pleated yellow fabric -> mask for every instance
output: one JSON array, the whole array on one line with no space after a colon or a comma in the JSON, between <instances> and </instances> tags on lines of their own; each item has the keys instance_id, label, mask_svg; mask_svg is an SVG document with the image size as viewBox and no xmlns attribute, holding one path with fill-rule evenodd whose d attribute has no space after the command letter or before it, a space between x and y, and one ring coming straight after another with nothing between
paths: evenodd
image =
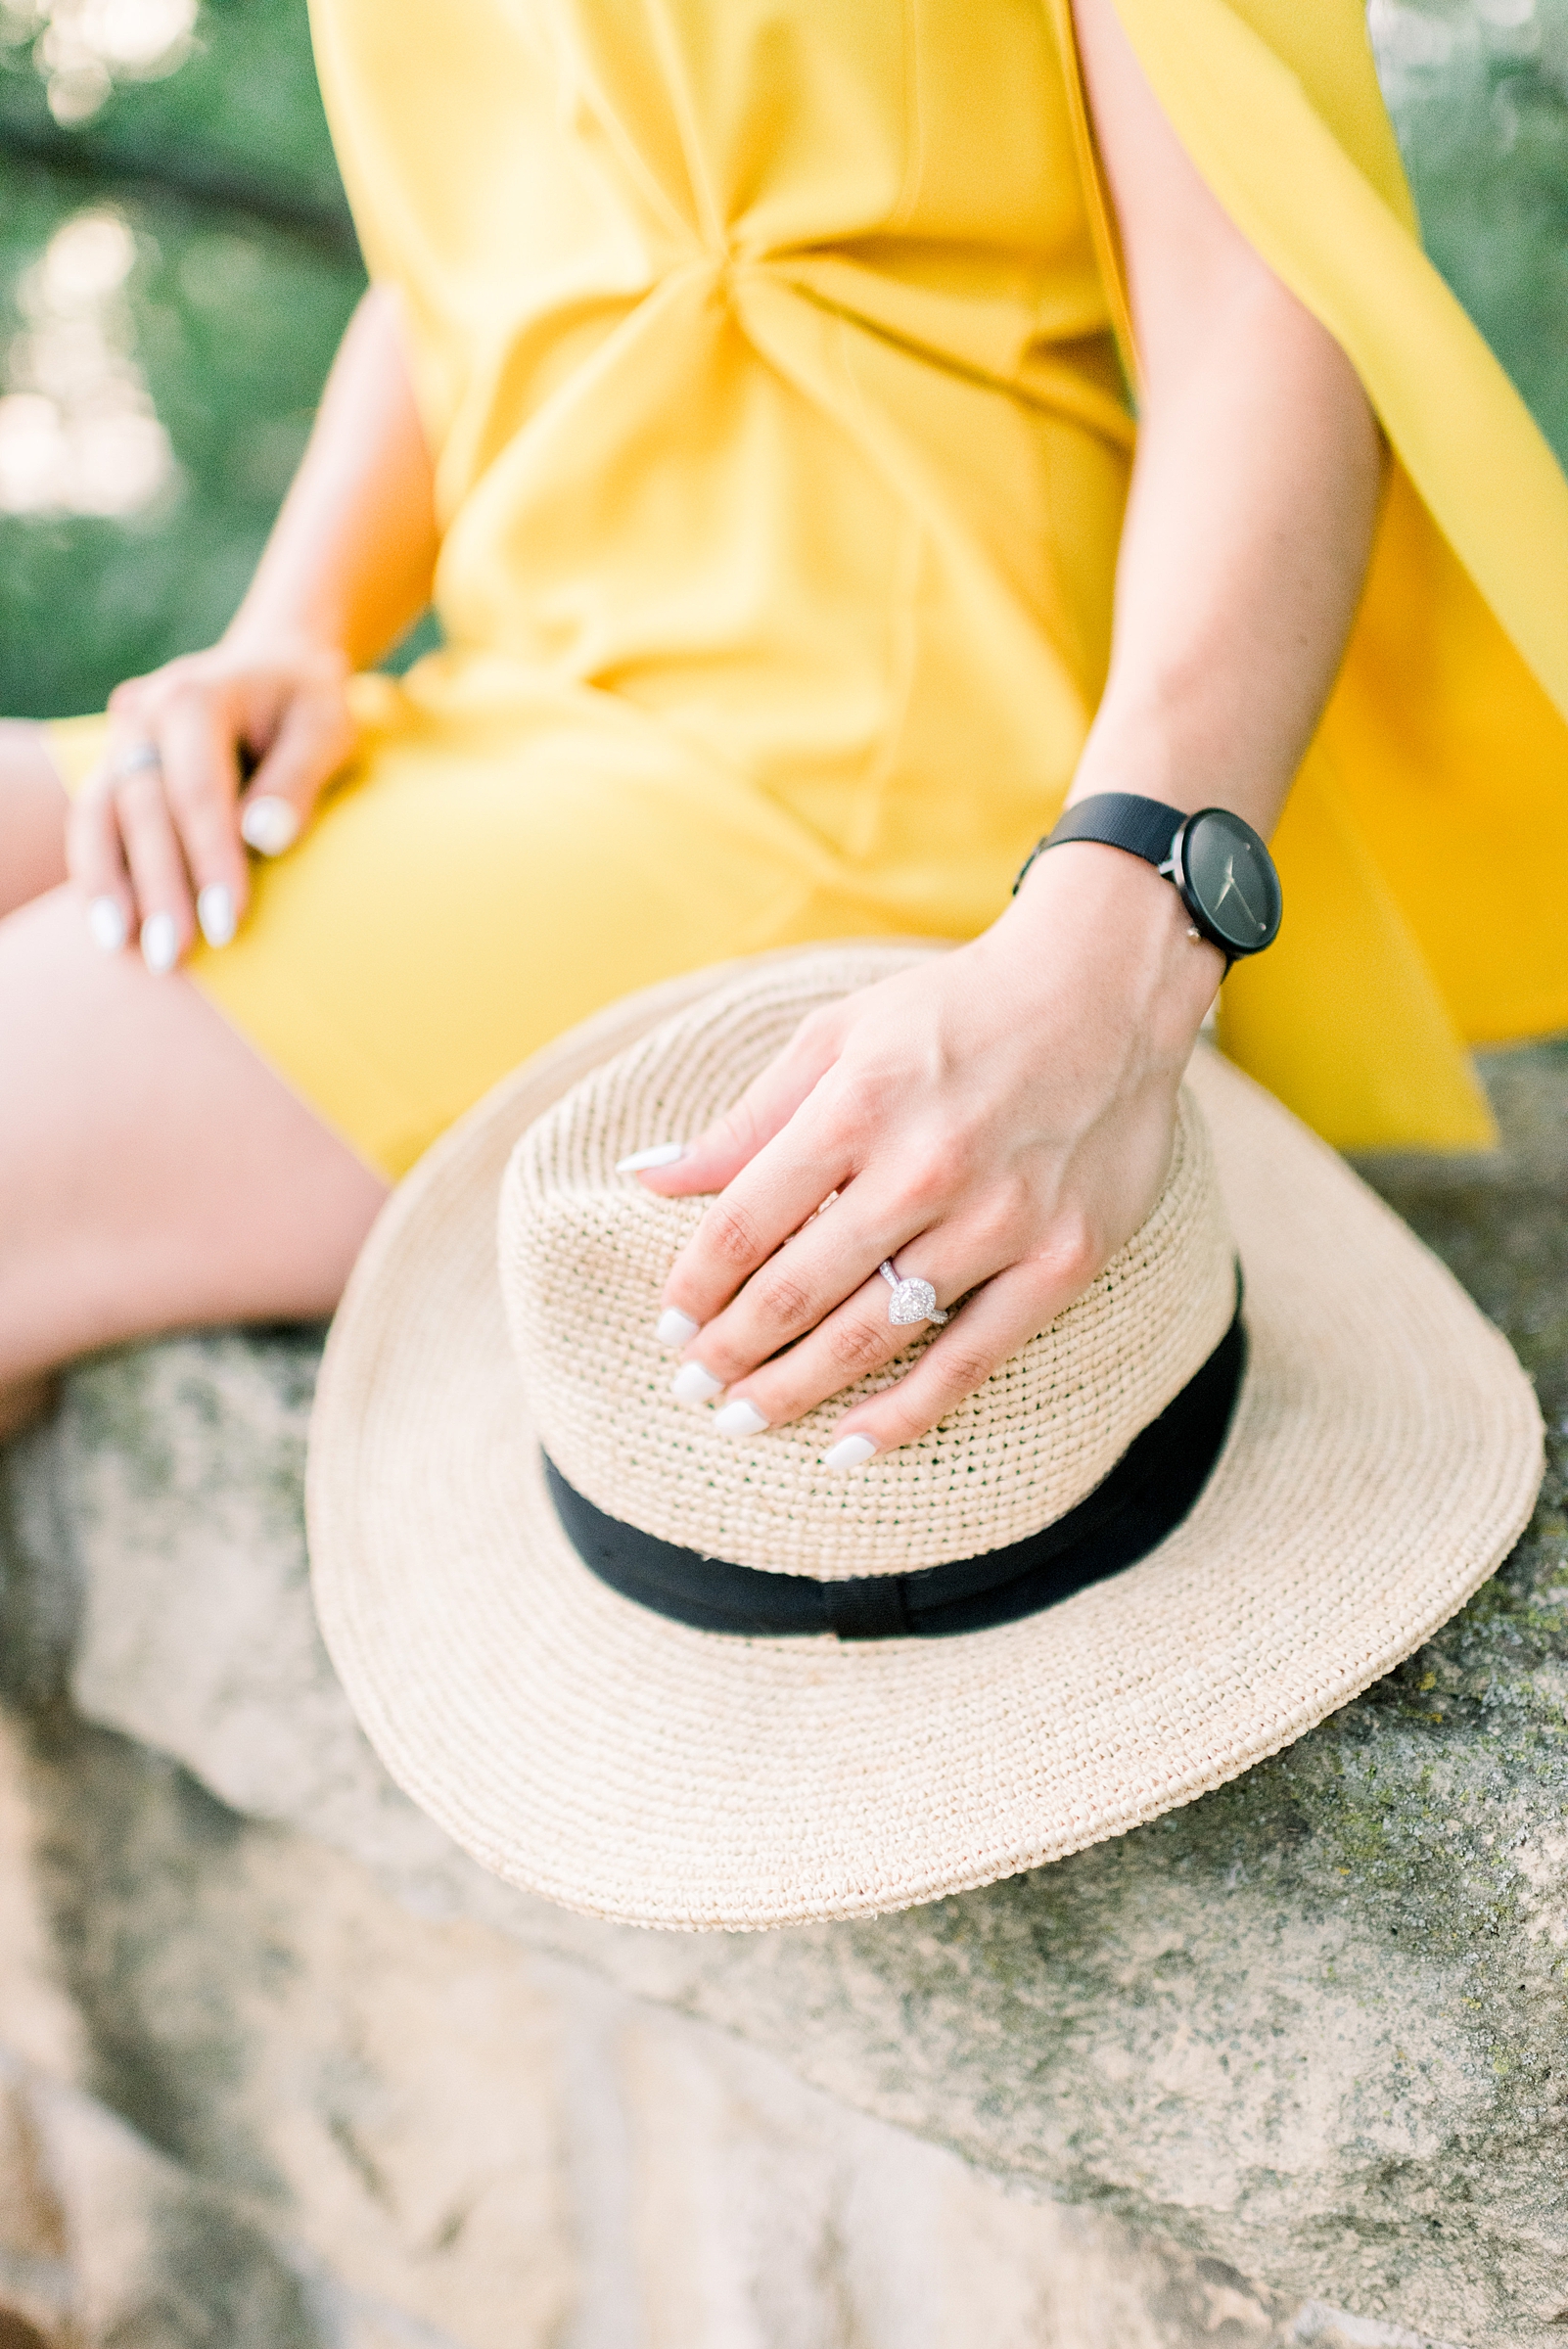
<instances>
[{"instance_id":1,"label":"pleated yellow fabric","mask_svg":"<svg viewBox=\"0 0 1568 2349\"><path fill-rule=\"evenodd\" d=\"M258 875L256 910L237 944L195 964L211 998L363 1154L394 1174L504 1070L604 1001L673 972L766 946L853 934L972 935L1000 908L1018 862L1059 806L1105 678L1116 548L1132 440L1116 342L1136 368L1063 0L450 0L440 12L315 0L317 62L372 274L400 288L419 396L438 464L443 650L398 682L360 680L361 750L301 847ZM1354 357L1399 456L1360 626L1279 838L1288 916L1279 945L1225 989L1226 1048L1335 1142L1468 1144L1490 1131L1462 1042L1568 1025L1568 978L1549 917L1568 841L1568 487L1512 389L1423 255L1356 0L1119 0L1130 32L1178 132L1222 204ZM98 740L92 726L57 733L62 761L80 766Z\"/></svg>"}]
</instances>

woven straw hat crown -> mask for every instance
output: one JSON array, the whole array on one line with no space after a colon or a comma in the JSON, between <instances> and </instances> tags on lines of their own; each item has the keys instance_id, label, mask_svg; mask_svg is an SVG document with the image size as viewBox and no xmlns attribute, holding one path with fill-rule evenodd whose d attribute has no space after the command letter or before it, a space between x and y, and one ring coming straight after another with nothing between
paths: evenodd
<instances>
[{"instance_id":1,"label":"woven straw hat crown","mask_svg":"<svg viewBox=\"0 0 1568 2349\"><path fill-rule=\"evenodd\" d=\"M500 1281L515 1357L539 1443L566 1479L600 1509L669 1543L745 1566L828 1580L907 1572L1001 1548L1055 1521L1100 1484L1138 1433L1185 1387L1223 1337L1235 1312L1235 1261L1206 1126L1191 1093L1182 1093L1172 1165L1153 1214L1079 1300L926 1436L848 1476L821 1466L845 1408L903 1373L910 1350L792 1425L740 1445L715 1431L712 1414L674 1400L671 1358L653 1330L669 1267L706 1209L705 1199L661 1200L614 1170L618 1160L654 1142L694 1135L730 1105L816 1004L834 999L864 975L820 952L807 965L723 990L669 1020L568 1091L522 1138L507 1168L500 1203ZM901 1268L920 1271L916 1243Z\"/></svg>"},{"instance_id":2,"label":"woven straw hat crown","mask_svg":"<svg viewBox=\"0 0 1568 2349\"><path fill-rule=\"evenodd\" d=\"M532 1058L440 1142L393 1197L354 1271L319 1383L307 1491L313 1578L326 1641L358 1715L392 1773L482 1864L528 1890L628 1924L727 1929L877 1914L1035 1867L1187 1802L1285 1745L1417 1646L1495 1568L1527 1520L1541 1475L1541 1416L1519 1364L1449 1274L1333 1155L1218 1054L1195 1059L1165 1190L1147 1223L1083 1299L926 1438L841 1476L819 1467L845 1402L743 1443L669 1394L673 1359L653 1336L663 1282L703 1203L663 1203L613 1171L623 1153L694 1132L726 1106L812 1005L910 967L921 949L869 943L800 950L673 982L611 1007ZM1132 1563L987 1628L884 1618L872 1577L1003 1552L1075 1505L1208 1362L1223 1364L1235 1288L1217 1168L1247 1286L1245 1360L1221 1449L1185 1514ZM771 1582L767 1604L813 1634L721 1634L638 1597L609 1574L639 1543L579 1547L566 1502L731 1566L669 1588ZM918 1238L897 1258L906 1274L925 1273Z\"/></svg>"}]
</instances>

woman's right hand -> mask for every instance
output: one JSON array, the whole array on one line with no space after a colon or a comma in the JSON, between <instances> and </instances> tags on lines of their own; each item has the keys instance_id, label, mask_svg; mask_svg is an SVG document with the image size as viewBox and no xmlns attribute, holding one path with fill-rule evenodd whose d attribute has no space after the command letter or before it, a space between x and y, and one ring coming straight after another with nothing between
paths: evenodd
<instances>
[{"instance_id":1,"label":"woman's right hand","mask_svg":"<svg viewBox=\"0 0 1568 2349\"><path fill-rule=\"evenodd\" d=\"M348 662L342 652L313 645L263 651L222 642L119 685L109 699L110 750L71 806L68 830L69 871L84 897L91 935L105 951L116 951L136 938L149 968L160 975L176 967L201 932L211 946L226 945L243 919L251 893L246 847L267 856L283 854L307 823L321 790L353 749L355 733L347 699Z\"/></svg>"}]
</instances>

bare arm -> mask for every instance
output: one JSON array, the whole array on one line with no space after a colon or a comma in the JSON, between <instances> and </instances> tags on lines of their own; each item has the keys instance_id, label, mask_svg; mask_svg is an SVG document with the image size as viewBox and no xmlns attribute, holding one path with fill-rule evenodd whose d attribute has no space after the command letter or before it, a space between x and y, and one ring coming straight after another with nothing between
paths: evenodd
<instances>
[{"instance_id":1,"label":"bare arm","mask_svg":"<svg viewBox=\"0 0 1568 2349\"><path fill-rule=\"evenodd\" d=\"M1070 796L1129 788L1190 809L1206 802L1230 806L1267 835L1276 820L1336 672L1364 576L1381 482L1381 441L1363 392L1344 353L1244 242L1184 156L1132 56L1110 0L1077 0L1076 13L1090 106L1123 236L1142 381L1140 436L1119 563L1112 674Z\"/></svg>"},{"instance_id":2,"label":"bare arm","mask_svg":"<svg viewBox=\"0 0 1568 2349\"><path fill-rule=\"evenodd\" d=\"M223 641L270 648L290 641L340 652L354 668L372 665L417 618L429 600L438 543L431 462L414 401L398 332L394 299L387 290L371 290L351 318L328 380L308 446L247 594Z\"/></svg>"},{"instance_id":3,"label":"bare arm","mask_svg":"<svg viewBox=\"0 0 1568 2349\"><path fill-rule=\"evenodd\" d=\"M887 1256L934 1282L941 1305L969 1301L900 1381L844 1414L831 1460L842 1467L920 1435L1067 1306L1149 1214L1169 1165L1177 1085L1222 969L1218 949L1192 938L1177 893L1141 860L1090 843L1045 855L992 930L962 948L812 1017L733 1111L671 1167L641 1178L666 1195L722 1190L673 1268L664 1300L695 1326L685 1354L728 1392L722 1429L742 1436L797 1417L899 1349L874 1267ZM1116 788L1192 807L1219 803L1270 830L1335 673L1360 590L1376 510L1381 456L1375 424L1353 371L1331 340L1267 269L1207 192L1145 82L1109 0L1077 0L1089 98L1127 251L1142 367L1142 426L1119 571L1111 678L1071 796ZM794 1241L784 1268L770 1261L832 1188L839 1202Z\"/></svg>"},{"instance_id":4,"label":"bare arm","mask_svg":"<svg viewBox=\"0 0 1568 2349\"><path fill-rule=\"evenodd\" d=\"M308 447L241 609L218 645L118 687L111 698L112 749L109 760L72 806L68 839L70 872L87 898L95 937L110 950L137 934L154 970L171 969L194 940L198 917L211 944L225 944L245 912L250 884L242 837L264 853L281 853L303 827L322 787L353 748L346 686L350 670L376 658L419 613L428 599L438 543L431 466L403 358L392 298L373 291L356 309L335 362ZM242 760L257 762L242 799Z\"/></svg>"}]
</instances>

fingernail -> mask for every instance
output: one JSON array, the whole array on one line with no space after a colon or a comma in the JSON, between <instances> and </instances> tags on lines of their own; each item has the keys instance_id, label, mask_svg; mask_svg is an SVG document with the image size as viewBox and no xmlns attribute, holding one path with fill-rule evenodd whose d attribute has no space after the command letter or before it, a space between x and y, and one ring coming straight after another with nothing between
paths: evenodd
<instances>
[{"instance_id":1,"label":"fingernail","mask_svg":"<svg viewBox=\"0 0 1568 2349\"><path fill-rule=\"evenodd\" d=\"M770 1422L746 1399L737 1399L726 1405L715 1415L714 1425L719 1433L729 1438L743 1438L760 1434L768 1428Z\"/></svg>"},{"instance_id":2,"label":"fingernail","mask_svg":"<svg viewBox=\"0 0 1568 2349\"><path fill-rule=\"evenodd\" d=\"M700 1363L693 1361L685 1364L677 1371L671 1383L671 1391L675 1398L684 1403L706 1403L721 1391L725 1382L713 1376Z\"/></svg>"},{"instance_id":3,"label":"fingernail","mask_svg":"<svg viewBox=\"0 0 1568 2349\"><path fill-rule=\"evenodd\" d=\"M201 929L208 944L217 949L228 944L234 937L237 923L233 894L225 884L213 883L203 888L198 897L197 909Z\"/></svg>"},{"instance_id":4,"label":"fingernail","mask_svg":"<svg viewBox=\"0 0 1568 2349\"><path fill-rule=\"evenodd\" d=\"M268 857L280 856L293 845L300 832L300 817L292 803L278 797L263 795L246 802L242 811L240 825L241 836L249 847Z\"/></svg>"},{"instance_id":5,"label":"fingernail","mask_svg":"<svg viewBox=\"0 0 1568 2349\"><path fill-rule=\"evenodd\" d=\"M117 899L107 895L91 898L86 910L87 925L94 944L106 954L117 953L125 946L127 936L127 925L124 913Z\"/></svg>"},{"instance_id":6,"label":"fingernail","mask_svg":"<svg viewBox=\"0 0 1568 2349\"><path fill-rule=\"evenodd\" d=\"M877 1448L872 1440L862 1434L853 1434L843 1439L824 1455L821 1465L830 1470L846 1470L860 1465L875 1454Z\"/></svg>"},{"instance_id":7,"label":"fingernail","mask_svg":"<svg viewBox=\"0 0 1568 2349\"><path fill-rule=\"evenodd\" d=\"M670 1347L684 1347L699 1332L700 1323L677 1309L669 1308L662 1313L656 1326L656 1336L661 1344Z\"/></svg>"},{"instance_id":8,"label":"fingernail","mask_svg":"<svg viewBox=\"0 0 1568 2349\"><path fill-rule=\"evenodd\" d=\"M676 1163L685 1155L686 1145L682 1142L668 1142L636 1152L617 1162L615 1171L619 1174L632 1174L665 1167Z\"/></svg>"},{"instance_id":9,"label":"fingernail","mask_svg":"<svg viewBox=\"0 0 1568 2349\"><path fill-rule=\"evenodd\" d=\"M163 975L172 969L177 958L178 946L177 932L173 916L166 912L159 912L147 917L140 930L140 946L147 967L154 975Z\"/></svg>"}]
</instances>

